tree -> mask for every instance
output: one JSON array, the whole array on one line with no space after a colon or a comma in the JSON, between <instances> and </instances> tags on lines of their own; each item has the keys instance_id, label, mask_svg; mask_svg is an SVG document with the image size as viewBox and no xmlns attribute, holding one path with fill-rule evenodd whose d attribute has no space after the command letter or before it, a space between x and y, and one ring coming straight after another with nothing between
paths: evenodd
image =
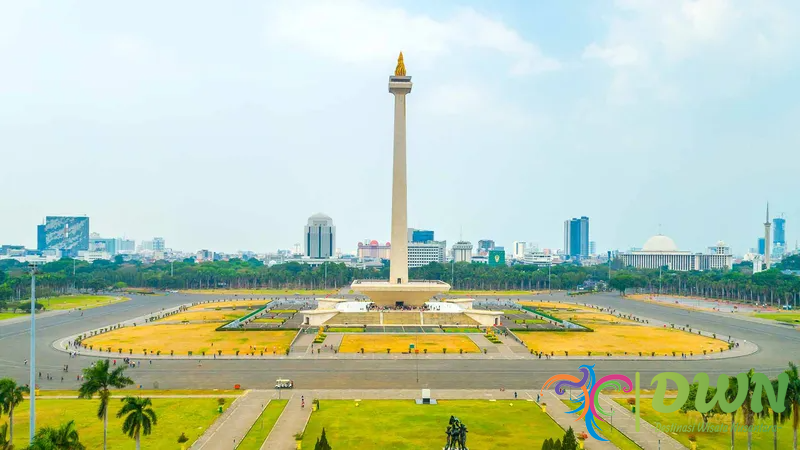
<instances>
[{"instance_id":1,"label":"tree","mask_svg":"<svg viewBox=\"0 0 800 450\"><path fill-rule=\"evenodd\" d=\"M28 450L85 450L85 446L80 443L78 432L75 428L74 420L70 420L57 428L49 427L42 428L37 431L31 444Z\"/></svg>"},{"instance_id":2,"label":"tree","mask_svg":"<svg viewBox=\"0 0 800 450\"><path fill-rule=\"evenodd\" d=\"M739 388L737 379L734 377L729 377L728 384L724 396L728 403L734 403L738 397ZM730 428L731 450L735 449L734 448L735 428L735 419L737 410L733 410L730 414L731 418L731 424Z\"/></svg>"},{"instance_id":3,"label":"tree","mask_svg":"<svg viewBox=\"0 0 800 450\"><path fill-rule=\"evenodd\" d=\"M552 450L562 450L562 445L560 440L558 439L553 443L552 448Z\"/></svg>"},{"instance_id":4,"label":"tree","mask_svg":"<svg viewBox=\"0 0 800 450\"><path fill-rule=\"evenodd\" d=\"M797 434L800 423L800 374L798 370L798 366L790 362L789 364L789 368L786 372L789 376L789 383L787 391L787 400L791 403L792 409L793 450L798 450L798 443Z\"/></svg>"},{"instance_id":5,"label":"tree","mask_svg":"<svg viewBox=\"0 0 800 450\"><path fill-rule=\"evenodd\" d=\"M13 450L13 446L12 441L8 436L9 428L9 424L3 423L0 427L0 450Z\"/></svg>"},{"instance_id":6,"label":"tree","mask_svg":"<svg viewBox=\"0 0 800 450\"><path fill-rule=\"evenodd\" d=\"M157 425L157 417L152 407L151 398L134 397L128 396L121 400L124 404L117 414L117 418L121 418L127 414L123 423L123 432L136 441L136 449L140 450L140 437L142 434L146 436L151 434L152 426Z\"/></svg>"},{"instance_id":7,"label":"tree","mask_svg":"<svg viewBox=\"0 0 800 450\"><path fill-rule=\"evenodd\" d=\"M552 450L553 444L553 442L551 438L548 438L544 440L543 443L541 450Z\"/></svg>"},{"instance_id":8,"label":"tree","mask_svg":"<svg viewBox=\"0 0 800 450\"><path fill-rule=\"evenodd\" d=\"M742 405L742 412L744 416L744 422L747 429L747 446L748 450L752 449L752 426L753 426L756 414L752 408L752 401L755 390L755 382L753 377L755 373L754 369L751 368L747 374L747 389L744 402ZM763 415L767 410L765 407L759 415Z\"/></svg>"},{"instance_id":9,"label":"tree","mask_svg":"<svg viewBox=\"0 0 800 450\"><path fill-rule=\"evenodd\" d=\"M787 391L787 394L784 398L784 412L778 413L773 410L771 412L773 423L773 444L774 450L778 450L778 440L777 433L778 423L783 424L790 418L792 409L790 394ZM779 392L779 384L777 379L772 379L771 381L773 392ZM769 403L766 401L762 401L762 403ZM762 394L766 396L766 393Z\"/></svg>"},{"instance_id":10,"label":"tree","mask_svg":"<svg viewBox=\"0 0 800 450\"><path fill-rule=\"evenodd\" d=\"M577 450L579 447L579 445L573 430L570 426L565 434L561 443L561 450Z\"/></svg>"},{"instance_id":11,"label":"tree","mask_svg":"<svg viewBox=\"0 0 800 450\"><path fill-rule=\"evenodd\" d=\"M106 449L107 439L107 415L110 396L109 388L123 388L133 384L132 380L124 375L125 366L118 366L109 372L109 360L99 360L94 366L83 370L84 377L84 381L79 389L79 398L84 398L91 399L97 393L100 400L97 417L103 420L104 435L103 436L103 448Z\"/></svg>"},{"instance_id":12,"label":"tree","mask_svg":"<svg viewBox=\"0 0 800 450\"><path fill-rule=\"evenodd\" d=\"M16 383L13 379L6 378L1 380L0 381L0 407L3 413L8 414L9 418L9 440L13 443L13 420L14 410L23 400L23 394L30 391L27 387L18 385Z\"/></svg>"},{"instance_id":13,"label":"tree","mask_svg":"<svg viewBox=\"0 0 800 450\"><path fill-rule=\"evenodd\" d=\"M713 402L713 408L709 411L704 413L700 412L702 418L705 426L708 422L709 418L713 417L714 415L723 414L723 413L718 404L714 399L716 395L716 388L712 386L709 386L705 398L705 403L710 404ZM696 406L696 401L698 393L698 383L693 383L690 387L689 396L687 400L680 409L681 412L685 414L691 411L697 411Z\"/></svg>"},{"instance_id":14,"label":"tree","mask_svg":"<svg viewBox=\"0 0 800 450\"><path fill-rule=\"evenodd\" d=\"M325 430L323 427L321 437L317 439L315 446L315 450L332 450L332 449L327 440Z\"/></svg>"}]
</instances>

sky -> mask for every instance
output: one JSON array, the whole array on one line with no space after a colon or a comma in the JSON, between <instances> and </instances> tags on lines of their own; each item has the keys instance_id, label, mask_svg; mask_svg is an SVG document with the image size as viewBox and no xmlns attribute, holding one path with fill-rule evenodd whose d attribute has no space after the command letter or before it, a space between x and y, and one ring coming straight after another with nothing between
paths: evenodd
<instances>
[{"instance_id":1,"label":"sky","mask_svg":"<svg viewBox=\"0 0 800 450\"><path fill-rule=\"evenodd\" d=\"M798 33L800 1L655 0L503 1L484 2L351 0L219 2L205 1L136 2L74 1L53 2L0 0L0 183L0 244L36 245L36 227L46 215L89 215L92 232L141 240L163 235L169 248L191 251L204 248L220 251L287 249L300 242L307 217L320 211L332 217L337 228L337 247L351 251L362 239L390 240L390 219L393 98L386 88L400 50L415 87L408 98L408 226L434 230L438 239L493 240L509 249L517 239L548 248L563 248L563 220L589 215L591 238L600 250L637 248L658 231L673 238L682 250L700 251L722 239L738 254L750 250L762 234L767 200L775 217L784 214L791 248L800 237L800 109Z\"/></svg>"}]
</instances>

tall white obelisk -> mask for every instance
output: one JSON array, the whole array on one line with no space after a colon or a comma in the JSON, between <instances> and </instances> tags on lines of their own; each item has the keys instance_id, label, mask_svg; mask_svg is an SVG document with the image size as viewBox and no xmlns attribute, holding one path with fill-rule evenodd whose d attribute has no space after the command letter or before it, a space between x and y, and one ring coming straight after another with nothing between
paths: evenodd
<instances>
[{"instance_id":1,"label":"tall white obelisk","mask_svg":"<svg viewBox=\"0 0 800 450\"><path fill-rule=\"evenodd\" d=\"M769 270L771 267L771 256L770 252L771 234L771 224L769 216L769 204L767 203L766 213L766 217L764 225L765 229L764 235L765 243L765 251L764 255L765 261L765 270Z\"/></svg>"},{"instance_id":2,"label":"tall white obelisk","mask_svg":"<svg viewBox=\"0 0 800 450\"><path fill-rule=\"evenodd\" d=\"M389 79L389 92L394 95L395 106L394 113L393 172L390 269L390 284L403 284L408 283L408 250L407 227L407 188L406 135L406 96L412 89L411 77L406 75L402 51L398 58L395 74Z\"/></svg>"}]
</instances>

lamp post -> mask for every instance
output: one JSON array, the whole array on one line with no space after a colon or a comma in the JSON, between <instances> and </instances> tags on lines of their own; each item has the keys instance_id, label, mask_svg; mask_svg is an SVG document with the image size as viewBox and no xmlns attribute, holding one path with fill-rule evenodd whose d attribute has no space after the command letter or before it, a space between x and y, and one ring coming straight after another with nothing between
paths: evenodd
<instances>
[{"instance_id":1,"label":"lamp post","mask_svg":"<svg viewBox=\"0 0 800 450\"><path fill-rule=\"evenodd\" d=\"M35 425L35 399L36 391L35 346L35 314L36 306L35 283L35 276L37 268L35 263L30 263L29 266L31 277L31 331L30 354L30 392L29 433L29 444L33 442L36 428Z\"/></svg>"}]
</instances>

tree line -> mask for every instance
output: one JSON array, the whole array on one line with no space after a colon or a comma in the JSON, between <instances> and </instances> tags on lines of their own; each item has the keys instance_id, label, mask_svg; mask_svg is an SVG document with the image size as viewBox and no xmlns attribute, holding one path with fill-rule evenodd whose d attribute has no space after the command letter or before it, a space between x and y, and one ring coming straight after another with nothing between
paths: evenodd
<instances>
[{"instance_id":1,"label":"tree line","mask_svg":"<svg viewBox=\"0 0 800 450\"><path fill-rule=\"evenodd\" d=\"M663 269L636 269L623 267L619 259L608 265L583 266L563 264L547 267L527 265L497 266L467 263L434 263L410 270L410 278L424 280L442 280L451 284L453 290L576 290L590 288L596 283L605 282L623 294L633 289L645 292L712 297L748 302L775 303L797 303L800 299L800 276L781 273L782 269L799 265L800 256L793 256L785 260L782 266L755 274L745 263L729 271L680 272ZM44 297L58 295L77 290L95 291L127 287L155 289L206 289L210 288L253 289L298 289L315 290L336 289L349 285L354 279L389 279L389 263L379 268L353 268L341 263L328 263L317 266L293 262L269 266L255 259L196 263L192 258L180 261L158 261L151 263L123 260L118 256L114 261L98 260L91 263L66 258L37 267L37 296ZM0 301L28 299L30 294L30 273L27 265L13 260L1 260L0 265Z\"/></svg>"}]
</instances>

